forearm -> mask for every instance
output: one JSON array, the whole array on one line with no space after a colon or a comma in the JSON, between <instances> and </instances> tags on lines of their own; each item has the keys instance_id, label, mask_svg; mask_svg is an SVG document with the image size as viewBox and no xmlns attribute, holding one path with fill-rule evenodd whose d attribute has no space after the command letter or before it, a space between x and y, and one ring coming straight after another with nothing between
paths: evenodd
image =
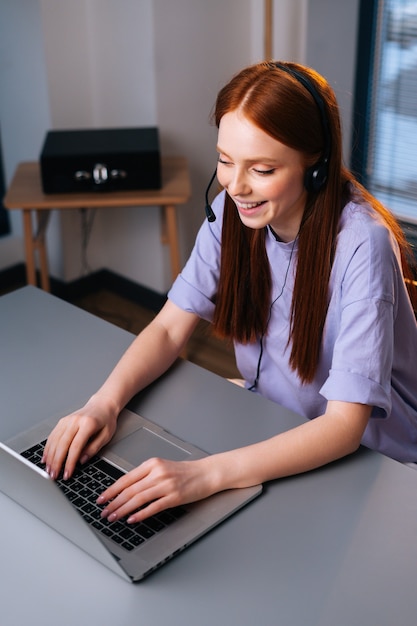
<instances>
[{"instance_id":1,"label":"forearm","mask_svg":"<svg viewBox=\"0 0 417 626\"><path fill-rule=\"evenodd\" d=\"M156 317L133 342L102 386L88 401L83 407L69 415L61 418L49 437L44 450L43 460L51 476L56 478L64 467L64 477L69 478L72 474L78 461L84 462L91 457L110 440L116 430L117 418L122 409L133 396L169 368L181 351L198 322L198 317L194 314L183 311L168 301Z\"/></svg>"},{"instance_id":2,"label":"forearm","mask_svg":"<svg viewBox=\"0 0 417 626\"><path fill-rule=\"evenodd\" d=\"M152 458L124 476L102 494L102 502L106 504L103 515L112 521L127 515L129 523L136 523L164 509L205 498L220 491L235 488L243 488L293 474L310 470L353 452L358 446L370 414L370 407L351 403L331 402L323 416L265 441L241 448L191 461L175 462Z\"/></svg>"},{"instance_id":3,"label":"forearm","mask_svg":"<svg viewBox=\"0 0 417 626\"><path fill-rule=\"evenodd\" d=\"M176 360L177 352L169 347L169 343L163 343L162 337L149 336L148 327L137 337L122 357L95 396L103 398L114 403L114 410L118 413L136 393L148 385L166 370Z\"/></svg>"},{"instance_id":4,"label":"forearm","mask_svg":"<svg viewBox=\"0 0 417 626\"><path fill-rule=\"evenodd\" d=\"M179 355L196 325L198 320L195 316L182 312L171 305L166 305L159 315L139 334L122 357L100 389L94 394L94 398L112 405L112 409L117 415L131 398L137 393L159 377L169 368Z\"/></svg>"},{"instance_id":5,"label":"forearm","mask_svg":"<svg viewBox=\"0 0 417 626\"><path fill-rule=\"evenodd\" d=\"M370 413L370 408L363 405L349 405L349 403L336 403L348 406L347 415L332 411L272 438L249 446L209 457L207 461L211 469L210 475L215 491L235 487L245 487L292 475L309 471L343 457L355 451L358 447ZM355 412L353 417L349 414L352 406Z\"/></svg>"}]
</instances>

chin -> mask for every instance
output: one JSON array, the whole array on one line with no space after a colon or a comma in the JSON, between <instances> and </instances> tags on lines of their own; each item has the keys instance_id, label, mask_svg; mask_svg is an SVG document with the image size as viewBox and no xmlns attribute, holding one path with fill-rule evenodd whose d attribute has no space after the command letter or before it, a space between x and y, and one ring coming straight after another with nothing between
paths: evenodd
<instances>
[{"instance_id":1,"label":"chin","mask_svg":"<svg viewBox=\"0 0 417 626\"><path fill-rule=\"evenodd\" d=\"M253 214L249 214L239 209L238 208L238 213L239 217L243 224L249 228L256 229L261 229L268 225L269 222L266 215L262 214L259 212L254 212Z\"/></svg>"},{"instance_id":2,"label":"chin","mask_svg":"<svg viewBox=\"0 0 417 626\"><path fill-rule=\"evenodd\" d=\"M239 214L241 221L245 226L254 230L259 230L264 228L268 225L268 221L264 219L263 220L258 218L249 218L245 216L243 216L243 217Z\"/></svg>"}]
</instances>

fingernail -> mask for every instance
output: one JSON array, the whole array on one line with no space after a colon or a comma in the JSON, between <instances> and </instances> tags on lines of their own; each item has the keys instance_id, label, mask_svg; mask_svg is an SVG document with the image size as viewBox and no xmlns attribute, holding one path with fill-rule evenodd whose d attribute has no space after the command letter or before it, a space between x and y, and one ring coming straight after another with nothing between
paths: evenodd
<instances>
[{"instance_id":1,"label":"fingernail","mask_svg":"<svg viewBox=\"0 0 417 626\"><path fill-rule=\"evenodd\" d=\"M102 504L105 500L104 496L101 495L97 498L96 503L98 504Z\"/></svg>"},{"instance_id":2,"label":"fingernail","mask_svg":"<svg viewBox=\"0 0 417 626\"><path fill-rule=\"evenodd\" d=\"M85 454L81 457L80 462L81 464L85 464L89 459L89 456Z\"/></svg>"},{"instance_id":3,"label":"fingernail","mask_svg":"<svg viewBox=\"0 0 417 626\"><path fill-rule=\"evenodd\" d=\"M107 518L108 513L108 509L104 509L101 513L101 518Z\"/></svg>"},{"instance_id":4,"label":"fingernail","mask_svg":"<svg viewBox=\"0 0 417 626\"><path fill-rule=\"evenodd\" d=\"M135 522L135 520L134 516L132 516L126 519L127 523L131 524Z\"/></svg>"},{"instance_id":5,"label":"fingernail","mask_svg":"<svg viewBox=\"0 0 417 626\"><path fill-rule=\"evenodd\" d=\"M107 518L109 522L111 522L117 519L117 515L116 513L112 513L107 517L109 518Z\"/></svg>"},{"instance_id":6,"label":"fingernail","mask_svg":"<svg viewBox=\"0 0 417 626\"><path fill-rule=\"evenodd\" d=\"M69 476L69 474L68 470L65 470L63 475L63 479L66 480L68 480Z\"/></svg>"}]
</instances>

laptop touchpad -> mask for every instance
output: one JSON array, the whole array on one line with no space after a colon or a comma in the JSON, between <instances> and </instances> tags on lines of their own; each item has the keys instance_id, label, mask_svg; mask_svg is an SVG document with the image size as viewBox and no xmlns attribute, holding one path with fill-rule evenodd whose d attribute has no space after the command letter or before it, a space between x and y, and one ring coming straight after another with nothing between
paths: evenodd
<instances>
[{"instance_id":1,"label":"laptop touchpad","mask_svg":"<svg viewBox=\"0 0 417 626\"><path fill-rule=\"evenodd\" d=\"M122 459L135 466L137 466L146 460L152 457L158 457L170 460L177 461L185 460L189 456L189 452L172 443L143 427L125 437L125 438L111 445L110 450Z\"/></svg>"}]
</instances>

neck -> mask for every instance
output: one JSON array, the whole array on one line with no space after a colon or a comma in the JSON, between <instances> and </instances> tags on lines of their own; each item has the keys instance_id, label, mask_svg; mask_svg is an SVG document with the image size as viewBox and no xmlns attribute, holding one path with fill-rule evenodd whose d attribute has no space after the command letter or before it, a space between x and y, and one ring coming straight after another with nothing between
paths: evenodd
<instances>
[{"instance_id":1,"label":"neck","mask_svg":"<svg viewBox=\"0 0 417 626\"><path fill-rule=\"evenodd\" d=\"M276 241L281 242L283 241L269 224L268 227L270 231L274 237Z\"/></svg>"}]
</instances>

